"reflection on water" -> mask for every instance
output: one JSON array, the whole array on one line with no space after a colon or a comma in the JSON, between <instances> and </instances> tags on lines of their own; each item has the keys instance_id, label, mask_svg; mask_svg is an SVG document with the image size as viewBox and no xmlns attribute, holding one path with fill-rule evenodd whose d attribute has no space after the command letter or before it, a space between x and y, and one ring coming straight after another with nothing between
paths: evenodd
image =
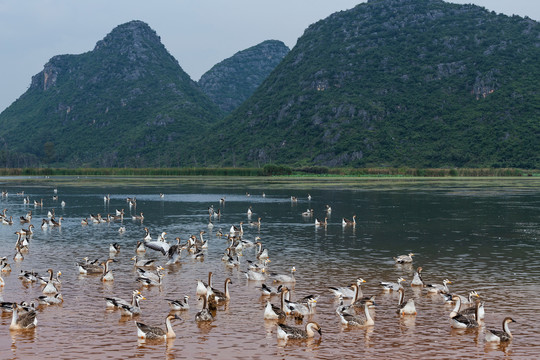
<instances>
[{"instance_id":1,"label":"reflection on water","mask_svg":"<svg viewBox=\"0 0 540 360\"><path fill-rule=\"evenodd\" d=\"M9 195L0 199L0 207L16 220L13 225L0 225L0 256L7 256L13 272L1 274L6 283L0 294L4 301L31 301L41 295L42 285L22 283L18 276L21 270L34 270L45 276L48 268L61 272L63 304L39 307L37 328L32 331L9 331L11 315L3 312L0 317L0 359L73 358L74 353L89 359L140 357L147 359L205 358L274 358L387 357L462 358L533 357L538 353L536 328L540 318L537 279L540 274L539 240L540 181L535 179L455 181L368 180L364 181L321 179L306 182L277 179L234 179L200 178L194 180L106 180L67 178L46 180L9 180L2 185ZM259 290L261 282L246 281L247 260L255 260L255 248L245 249L238 268L228 269L221 260L228 241L215 235L244 221L244 238L252 241L259 235L270 253L270 271L286 273L295 265L297 283L290 287L292 300L311 294L320 294L314 315L308 317L322 325L322 336L306 341L277 342L275 322L262 319L266 300ZM424 290L405 286L405 297L415 299L417 316L400 316L396 313L398 295L380 291L379 281L395 281L400 275L411 281L416 267L422 265L424 281L437 284L447 277L452 283L450 290L464 295L474 288L486 303L486 319L477 330L452 330L447 316L453 307L445 304L440 295L428 295ZM146 226L154 239L165 230L169 241L179 236L183 241L205 229L209 247L202 263L184 254L180 264L166 266L162 286L140 287L133 264L136 242L143 239ZM375 326L366 329L344 327L335 312L338 303L327 287L348 285L360 276L368 282L362 286L364 295L376 295ZM218 307L215 322L198 325L193 318L202 305L195 295L196 279L206 279L209 271L214 273L214 286L221 290L226 277L232 278L230 303ZM177 338L164 341L138 341L134 320L164 328L169 309L166 299L179 299L189 294L191 309L177 313L181 319L172 322ZM116 242L122 247L111 265L115 281L101 283L99 275L80 275L74 263L84 258L105 260L109 255L109 244ZM114 296L128 299L134 289L139 289L146 299L141 301L142 314L131 318L106 309L104 297ZM35 231L24 261L13 262L15 231L28 226L17 221L31 209ZM515 338L511 344L486 344L483 338L487 328L500 330L502 319L509 314L518 322L511 326ZM125 221L82 226L80 220L94 214L114 214L116 209L126 209ZM41 221L51 209L64 218L61 228L40 229ZM414 265L395 265L392 256L415 252ZM213 220L214 228L208 228L208 206L221 209L222 217ZM22 191L32 200L44 199L44 206L25 205L17 192ZM164 265L166 260L160 253L148 250L144 257ZM250 226L246 211L251 205L254 219L261 217L261 227ZM356 216L356 227L342 227L341 219ZM328 217L328 226L315 227L314 218ZM144 212L144 222L132 220L130 215ZM137 197L136 208L126 204L126 197ZM301 324L289 318L287 324L303 328L308 318ZM307 209L314 209L313 217L300 215ZM332 205L332 214L325 214L325 204ZM110 203L104 202L103 195L111 193ZM52 198L55 186L58 190L58 201ZM298 196L298 202L291 202L291 196ZM272 303L279 305L277 297L271 298ZM125 233L118 232L125 225Z\"/></svg>"}]
</instances>

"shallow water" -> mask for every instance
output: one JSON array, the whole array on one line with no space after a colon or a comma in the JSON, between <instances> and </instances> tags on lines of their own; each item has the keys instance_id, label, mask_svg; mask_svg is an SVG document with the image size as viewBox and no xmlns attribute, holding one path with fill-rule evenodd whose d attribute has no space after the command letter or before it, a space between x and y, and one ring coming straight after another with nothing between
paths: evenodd
<instances>
[{"instance_id":1,"label":"shallow water","mask_svg":"<svg viewBox=\"0 0 540 360\"><path fill-rule=\"evenodd\" d=\"M201 358L318 358L353 357L498 358L526 358L538 355L540 308L537 280L540 273L540 250L537 245L540 232L540 180L532 178L501 180L389 180L319 179L313 180L201 178L155 180L110 178L2 179L2 188L10 194L0 199L0 207L15 219L14 225L0 225L0 256L7 256L13 269L11 274L3 274L6 284L0 293L5 301L30 301L42 294L40 285L23 285L17 276L21 269L37 271L45 276L48 267L61 272L63 305L40 308L37 328L32 331L10 331L11 314L3 313L0 318L0 359L70 359L74 358L113 359L136 357L150 359ZM244 220L244 238L252 240L258 235L269 250L271 271L285 273L294 265L297 270L292 297L299 298L312 293L321 295L312 319L322 325L322 338L304 342L277 342L275 323L263 320L264 299L260 296L260 282L247 281L241 271L246 269L246 260L255 258L255 249L245 249L240 269L228 270L220 260L227 241L214 235L219 228L225 231ZM411 281L416 266L422 266L425 282L440 283L446 278L452 280L451 291L463 294L474 288L486 303L485 325L478 330L464 331L452 330L448 320L449 306L444 304L440 296L406 286L406 296L414 298L419 315L400 317L396 313L397 294L382 293L379 281L395 281L400 275ZM141 288L137 282L132 260L136 242L143 239L145 226L154 238L165 230L170 241L179 235L184 242L188 236L206 229L209 246L203 263L184 256L180 264L167 267L162 287ZM377 294L375 326L367 329L347 329L341 325L335 311L337 303L327 287L351 284L358 276L365 279L364 294ZM202 304L195 299L196 279L206 279L209 270L214 273L214 287L221 289L226 276L232 279L230 304L219 309L215 321L206 325L198 325L193 318ZM183 319L172 322L177 338L160 342L139 342L134 320L162 326L169 309L165 298L181 298L185 294L190 296L191 310L177 314ZM116 241L123 247L112 265L115 281L103 284L97 276L79 276L74 263L84 257L105 259L109 256L108 245ZM133 289L142 289L142 315L132 319L122 317L119 312L105 310L104 296L128 298ZM30 244L30 251L19 264L12 260L16 237L13 233L22 227L17 220L29 210L33 211L32 223L37 227ZM504 316L512 316L517 322L511 326L515 338L508 346L492 346L484 342L485 327L499 329ZM80 220L96 213L106 214L122 208L126 209L125 234L119 234L120 223L81 225ZM300 214L308 208L314 208L315 217L323 218L326 203L333 208L327 228L315 228L313 218L303 218ZM39 226L51 208L64 218L61 228L42 230ZM208 206L220 207L219 199L225 197L222 216L212 229L208 229ZM415 253L413 266L396 266L391 257L410 252ZM33 200L44 199L44 208L24 204L18 193L23 190ZM249 226L246 211L251 204L254 212L251 221L262 218L261 229ZM341 217L351 218L354 213L358 216L356 228L342 228ZM162 254L148 250L145 256L165 263ZM129 210L125 198L137 197L137 208ZM145 222L133 221L129 215L144 212ZM58 189L58 200L53 202L53 187ZM111 193L111 203L103 202L103 196ZM303 326L288 318L288 325ZM291 195L299 198L297 203L290 202Z\"/></svg>"}]
</instances>

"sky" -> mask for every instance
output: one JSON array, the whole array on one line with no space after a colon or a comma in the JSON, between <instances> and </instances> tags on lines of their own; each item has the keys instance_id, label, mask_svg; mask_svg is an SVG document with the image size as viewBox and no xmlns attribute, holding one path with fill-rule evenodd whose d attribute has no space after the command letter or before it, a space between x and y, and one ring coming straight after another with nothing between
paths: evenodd
<instances>
[{"instance_id":1,"label":"sky","mask_svg":"<svg viewBox=\"0 0 540 360\"><path fill-rule=\"evenodd\" d=\"M0 0L0 113L28 89L32 76L41 71L51 57L61 54L79 54L89 51L116 26L132 20L142 20L157 32L166 48L178 61L183 70L195 81L214 65L240 51L270 39L283 41L289 48L293 48L297 40L308 26L338 11L350 9L364 1L356 0L169 0L150 1L139 0ZM482 6L491 11L512 15L528 16L536 21L540 21L540 0L452 0L453 3L471 3Z\"/></svg>"}]
</instances>

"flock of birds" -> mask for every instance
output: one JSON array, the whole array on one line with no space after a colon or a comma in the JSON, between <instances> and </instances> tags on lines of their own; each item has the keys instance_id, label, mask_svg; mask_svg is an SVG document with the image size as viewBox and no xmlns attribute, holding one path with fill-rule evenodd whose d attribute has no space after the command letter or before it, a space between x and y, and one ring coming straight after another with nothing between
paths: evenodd
<instances>
[{"instance_id":1,"label":"flock of birds","mask_svg":"<svg viewBox=\"0 0 540 360\"><path fill-rule=\"evenodd\" d=\"M297 280L295 276L296 268L292 267L286 275L269 271L270 256L268 248L264 247L259 236L252 241L244 237L244 222L237 225L231 225L228 233L218 230L215 235L226 239L227 246L221 259L227 268L238 269L244 266L239 259L250 247L255 249L255 256L247 262L247 268L243 272L247 280L260 282L261 296L268 298L261 318L275 321L278 340L307 339L322 335L322 326L312 319L320 295L312 294L295 301L291 301L290 292ZM204 237L207 231L200 231L198 235L191 235L183 244L178 236L172 243L167 241L167 232L163 231L155 239L151 235L149 229L145 226L144 233L133 247L134 255L131 259L136 270L139 289L133 290L130 299L107 297L103 299L105 308L119 310L123 316L134 318L141 314L141 301L146 299L141 290L153 286L162 286L165 267L180 262L185 256L203 262L209 242ZM49 269L46 276L40 276L36 272L21 270L19 277L23 283L42 283L42 295L32 302L6 302L0 297L0 310L13 313L9 330L26 330L36 328L38 311L43 307L62 303L60 272ZM448 285L452 283L446 278L442 284L425 284L422 278L422 268L418 267L409 286L419 287L430 293L440 294L446 303L453 303L454 307L449 315L450 325L454 328L479 328L485 316L484 304L474 290L465 296L450 292ZM365 280L358 278L354 283L344 286L334 286L327 288L338 300L339 306L334 310L343 325L349 327L370 327L375 325L374 312L375 296L364 296L361 288ZM207 283L198 279L195 293L203 305L193 319L199 323L214 321L220 306L229 302L231 298L229 288L232 283L230 278L225 279L223 290L217 289L212 282L213 273L209 271ZM171 321L179 319L178 312L190 309L189 295L178 298L167 298L171 312L165 317L165 327L151 326L135 320L138 339L164 339L176 337ZM99 275L102 282L114 281L113 266L116 254L120 252L120 245L113 243L109 247L109 257L103 261L86 258L76 264L77 271L83 275ZM21 225L29 224L17 232L14 261L22 262L30 247L35 228L31 223L33 211L19 217ZM415 316L417 312L414 300L405 298L404 278L400 277L396 282L381 282L380 287L387 292L399 292L399 299L395 311L402 316ZM502 330L487 330L485 337L486 342L509 342L513 337L508 325L516 321L507 316L503 321ZM124 232L124 208L104 217L99 214L81 220L82 227L91 223L120 222L119 232ZM52 209L41 223L41 227L62 227L62 217L57 219ZM11 271L10 260L3 256L0 260L0 289L6 285L1 275ZM212 228L215 220L222 216L221 209L216 210L211 205L208 209L208 227ZM394 257L395 264L412 264L414 253ZM325 220L314 219L314 224L318 227L328 226L328 216L333 209L327 204ZM2 224L13 225L13 218L6 216L8 208L0 213ZM286 321L291 318L299 322L308 319L302 328L287 325ZM356 215L350 220L342 218L342 227L356 226ZM148 251L155 251L159 259L148 259L143 256ZM141 211L138 215L132 215L132 221L144 222L144 215ZM136 198L126 198L130 208L136 207ZM313 218L314 209L308 209L302 216ZM261 218L248 224L261 228ZM279 297L279 306L272 303L272 297ZM252 207L248 207L247 214L249 220L253 212ZM43 207L43 199L33 205ZM105 195L104 202L110 202L110 195ZM225 205L225 198L221 198L220 205ZM292 203L298 199L291 196ZM31 201L24 196L25 203ZM158 265L161 259L165 265ZM8 196L6 191L1 196Z\"/></svg>"}]
</instances>

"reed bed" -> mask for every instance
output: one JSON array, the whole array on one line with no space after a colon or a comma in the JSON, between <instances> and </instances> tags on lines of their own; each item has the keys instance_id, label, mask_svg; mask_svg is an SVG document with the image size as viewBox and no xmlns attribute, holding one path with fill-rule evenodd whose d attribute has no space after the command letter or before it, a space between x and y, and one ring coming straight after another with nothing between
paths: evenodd
<instances>
[{"instance_id":1,"label":"reed bed","mask_svg":"<svg viewBox=\"0 0 540 360\"><path fill-rule=\"evenodd\" d=\"M317 166L295 168L279 165L266 165L262 168L211 168L197 167L175 168L0 168L0 176L146 176L150 177L155 176L345 176L356 177L371 176L376 177L380 176L401 177L504 177L527 176L540 176L540 170L527 170L511 168L464 168L426 169L404 168L332 168Z\"/></svg>"}]
</instances>

